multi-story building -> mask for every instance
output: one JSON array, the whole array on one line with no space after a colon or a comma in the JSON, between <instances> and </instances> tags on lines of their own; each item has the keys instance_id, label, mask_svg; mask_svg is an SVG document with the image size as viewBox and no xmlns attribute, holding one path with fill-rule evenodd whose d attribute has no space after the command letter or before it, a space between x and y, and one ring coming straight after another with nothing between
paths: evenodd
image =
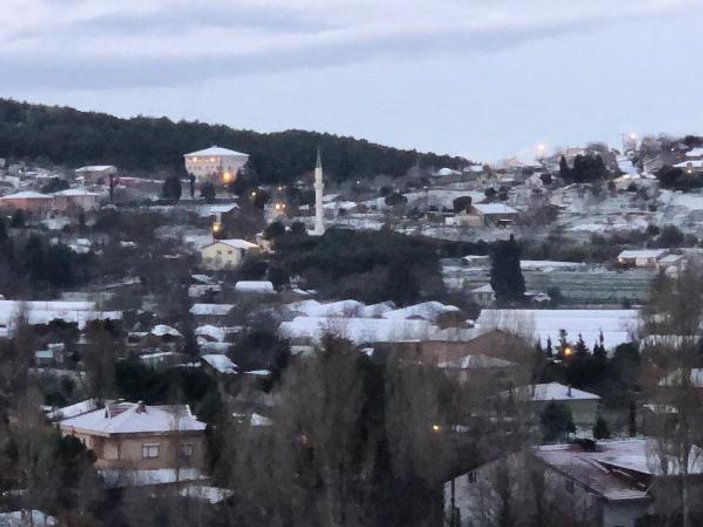
<instances>
[{"instance_id":1,"label":"multi-story building","mask_svg":"<svg viewBox=\"0 0 703 527\"><path fill-rule=\"evenodd\" d=\"M185 167L187 172L191 174L201 181L206 180L219 180L219 182L226 184L233 182L236 178L239 171L246 165L249 155L217 146L213 146L209 148L189 153L184 155Z\"/></svg>"}]
</instances>

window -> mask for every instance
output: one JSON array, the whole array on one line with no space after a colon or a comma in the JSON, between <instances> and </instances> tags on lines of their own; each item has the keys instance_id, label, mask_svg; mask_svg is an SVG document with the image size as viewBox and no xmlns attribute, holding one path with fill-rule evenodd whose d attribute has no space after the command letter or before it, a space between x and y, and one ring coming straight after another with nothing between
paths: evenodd
<instances>
[{"instance_id":1,"label":"window","mask_svg":"<svg viewBox=\"0 0 703 527\"><path fill-rule=\"evenodd\" d=\"M182 457L189 458L193 456L194 454L195 449L195 445L192 443L183 443L180 448L181 454Z\"/></svg>"},{"instance_id":2,"label":"window","mask_svg":"<svg viewBox=\"0 0 703 527\"><path fill-rule=\"evenodd\" d=\"M222 251L221 250L217 250L217 255L220 256L222 255Z\"/></svg>"},{"instance_id":3,"label":"window","mask_svg":"<svg viewBox=\"0 0 703 527\"><path fill-rule=\"evenodd\" d=\"M228 250L228 254L231 255L233 254L233 250Z\"/></svg>"},{"instance_id":4,"label":"window","mask_svg":"<svg viewBox=\"0 0 703 527\"><path fill-rule=\"evenodd\" d=\"M159 457L159 451L160 447L158 443L146 443L142 445L142 459L150 459Z\"/></svg>"}]
</instances>

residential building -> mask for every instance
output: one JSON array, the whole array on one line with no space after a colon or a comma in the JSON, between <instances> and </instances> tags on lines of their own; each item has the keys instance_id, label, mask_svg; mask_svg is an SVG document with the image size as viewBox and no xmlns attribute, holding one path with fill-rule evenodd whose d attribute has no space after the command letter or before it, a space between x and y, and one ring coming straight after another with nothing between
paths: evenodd
<instances>
[{"instance_id":1,"label":"residential building","mask_svg":"<svg viewBox=\"0 0 703 527\"><path fill-rule=\"evenodd\" d=\"M57 423L64 436L73 436L82 441L97 457L95 465L111 484L118 486L135 482L126 480L135 477L141 481L145 480L150 483L169 483L202 477L205 456L205 424L194 417L187 405L148 406L144 403L119 402L108 404L104 407L67 418Z\"/></svg>"},{"instance_id":2,"label":"residential building","mask_svg":"<svg viewBox=\"0 0 703 527\"><path fill-rule=\"evenodd\" d=\"M663 455L658 460L645 439L629 439L594 443L545 445L523 452L510 455L453 478L444 484L446 526L453 527L486 527L491 525L503 507L500 501L502 494L496 491L498 481L510 487L512 510L518 514L526 514L533 522L538 515L551 517L552 522L564 517L596 527L636 527L641 519L650 515L680 508L680 501L672 496L666 487L676 486L682 472L671 455ZM693 447L689 469L690 485L698 490L703 483L703 462L700 457L700 448ZM534 481L542 481L539 490L534 487ZM695 503L692 508L698 512L701 504ZM662 463L667 466L667 472L661 471Z\"/></svg>"},{"instance_id":3,"label":"residential building","mask_svg":"<svg viewBox=\"0 0 703 527\"><path fill-rule=\"evenodd\" d=\"M41 215L49 213L52 209L53 203L53 197L48 194L44 194L32 191L23 191L7 195L0 197L0 208L12 210L21 210Z\"/></svg>"},{"instance_id":4,"label":"residential building","mask_svg":"<svg viewBox=\"0 0 703 527\"><path fill-rule=\"evenodd\" d=\"M216 240L201 249L201 256L203 265L207 268L213 270L233 269L239 265L246 254L250 252L257 252L259 248L256 244L240 239L223 239L221 240Z\"/></svg>"},{"instance_id":5,"label":"residential building","mask_svg":"<svg viewBox=\"0 0 703 527\"><path fill-rule=\"evenodd\" d=\"M513 390L509 393L517 398L526 400L531 404L536 415L540 415L550 403L554 402L567 407L571 413L575 427L590 431L596 423L601 396L558 383L535 384Z\"/></svg>"},{"instance_id":6,"label":"residential building","mask_svg":"<svg viewBox=\"0 0 703 527\"><path fill-rule=\"evenodd\" d=\"M643 249L639 250L625 250L620 253L617 258L618 263L623 266L646 268L657 268L659 260L667 255L668 251L665 249Z\"/></svg>"},{"instance_id":7,"label":"residential building","mask_svg":"<svg viewBox=\"0 0 703 527\"><path fill-rule=\"evenodd\" d=\"M84 185L92 186L101 185L108 185L111 176L115 176L117 173L116 167L111 165L93 165L81 167L75 170L76 178L82 181Z\"/></svg>"},{"instance_id":8,"label":"residential building","mask_svg":"<svg viewBox=\"0 0 703 527\"><path fill-rule=\"evenodd\" d=\"M501 203L482 203L472 205L466 212L447 219L447 224L460 225L465 225L473 227L500 226L506 226L511 224L519 217L519 212L511 207Z\"/></svg>"},{"instance_id":9,"label":"residential building","mask_svg":"<svg viewBox=\"0 0 703 527\"><path fill-rule=\"evenodd\" d=\"M54 211L66 212L93 211L98 209L101 195L97 193L88 191L84 189L72 188L54 193L52 207Z\"/></svg>"},{"instance_id":10,"label":"residential building","mask_svg":"<svg viewBox=\"0 0 703 527\"><path fill-rule=\"evenodd\" d=\"M235 180L240 170L245 166L248 161L249 155L217 146L212 147L185 154L184 153L185 168L188 173L193 175L199 180L212 180L221 178L221 183L230 183Z\"/></svg>"}]
</instances>

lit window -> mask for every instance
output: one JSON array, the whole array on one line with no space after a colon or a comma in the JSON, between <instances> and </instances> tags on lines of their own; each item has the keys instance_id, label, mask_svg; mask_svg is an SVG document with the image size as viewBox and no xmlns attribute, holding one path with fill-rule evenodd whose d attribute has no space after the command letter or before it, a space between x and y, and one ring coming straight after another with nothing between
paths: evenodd
<instances>
[{"instance_id":1,"label":"lit window","mask_svg":"<svg viewBox=\"0 0 703 527\"><path fill-rule=\"evenodd\" d=\"M181 446L181 455L188 458L192 457L194 455L195 447L193 443L183 443Z\"/></svg>"},{"instance_id":2,"label":"lit window","mask_svg":"<svg viewBox=\"0 0 703 527\"><path fill-rule=\"evenodd\" d=\"M158 443L146 443L142 445L142 458L147 459L159 458L159 451L160 447Z\"/></svg>"}]
</instances>

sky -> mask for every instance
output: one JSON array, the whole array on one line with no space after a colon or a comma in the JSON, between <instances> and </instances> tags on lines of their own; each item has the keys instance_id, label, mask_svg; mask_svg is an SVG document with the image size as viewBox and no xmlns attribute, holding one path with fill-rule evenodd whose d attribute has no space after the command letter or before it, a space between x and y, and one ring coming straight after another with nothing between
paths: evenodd
<instances>
[{"instance_id":1,"label":"sky","mask_svg":"<svg viewBox=\"0 0 703 527\"><path fill-rule=\"evenodd\" d=\"M703 0L119 0L0 0L0 96L106 112L126 117L140 114L218 123L265 132L295 128L355 136L388 145L459 155L486 162L512 156L533 158L540 143L552 150L599 140L619 146L622 134L703 133L703 75L700 68L703 57Z\"/></svg>"}]
</instances>

